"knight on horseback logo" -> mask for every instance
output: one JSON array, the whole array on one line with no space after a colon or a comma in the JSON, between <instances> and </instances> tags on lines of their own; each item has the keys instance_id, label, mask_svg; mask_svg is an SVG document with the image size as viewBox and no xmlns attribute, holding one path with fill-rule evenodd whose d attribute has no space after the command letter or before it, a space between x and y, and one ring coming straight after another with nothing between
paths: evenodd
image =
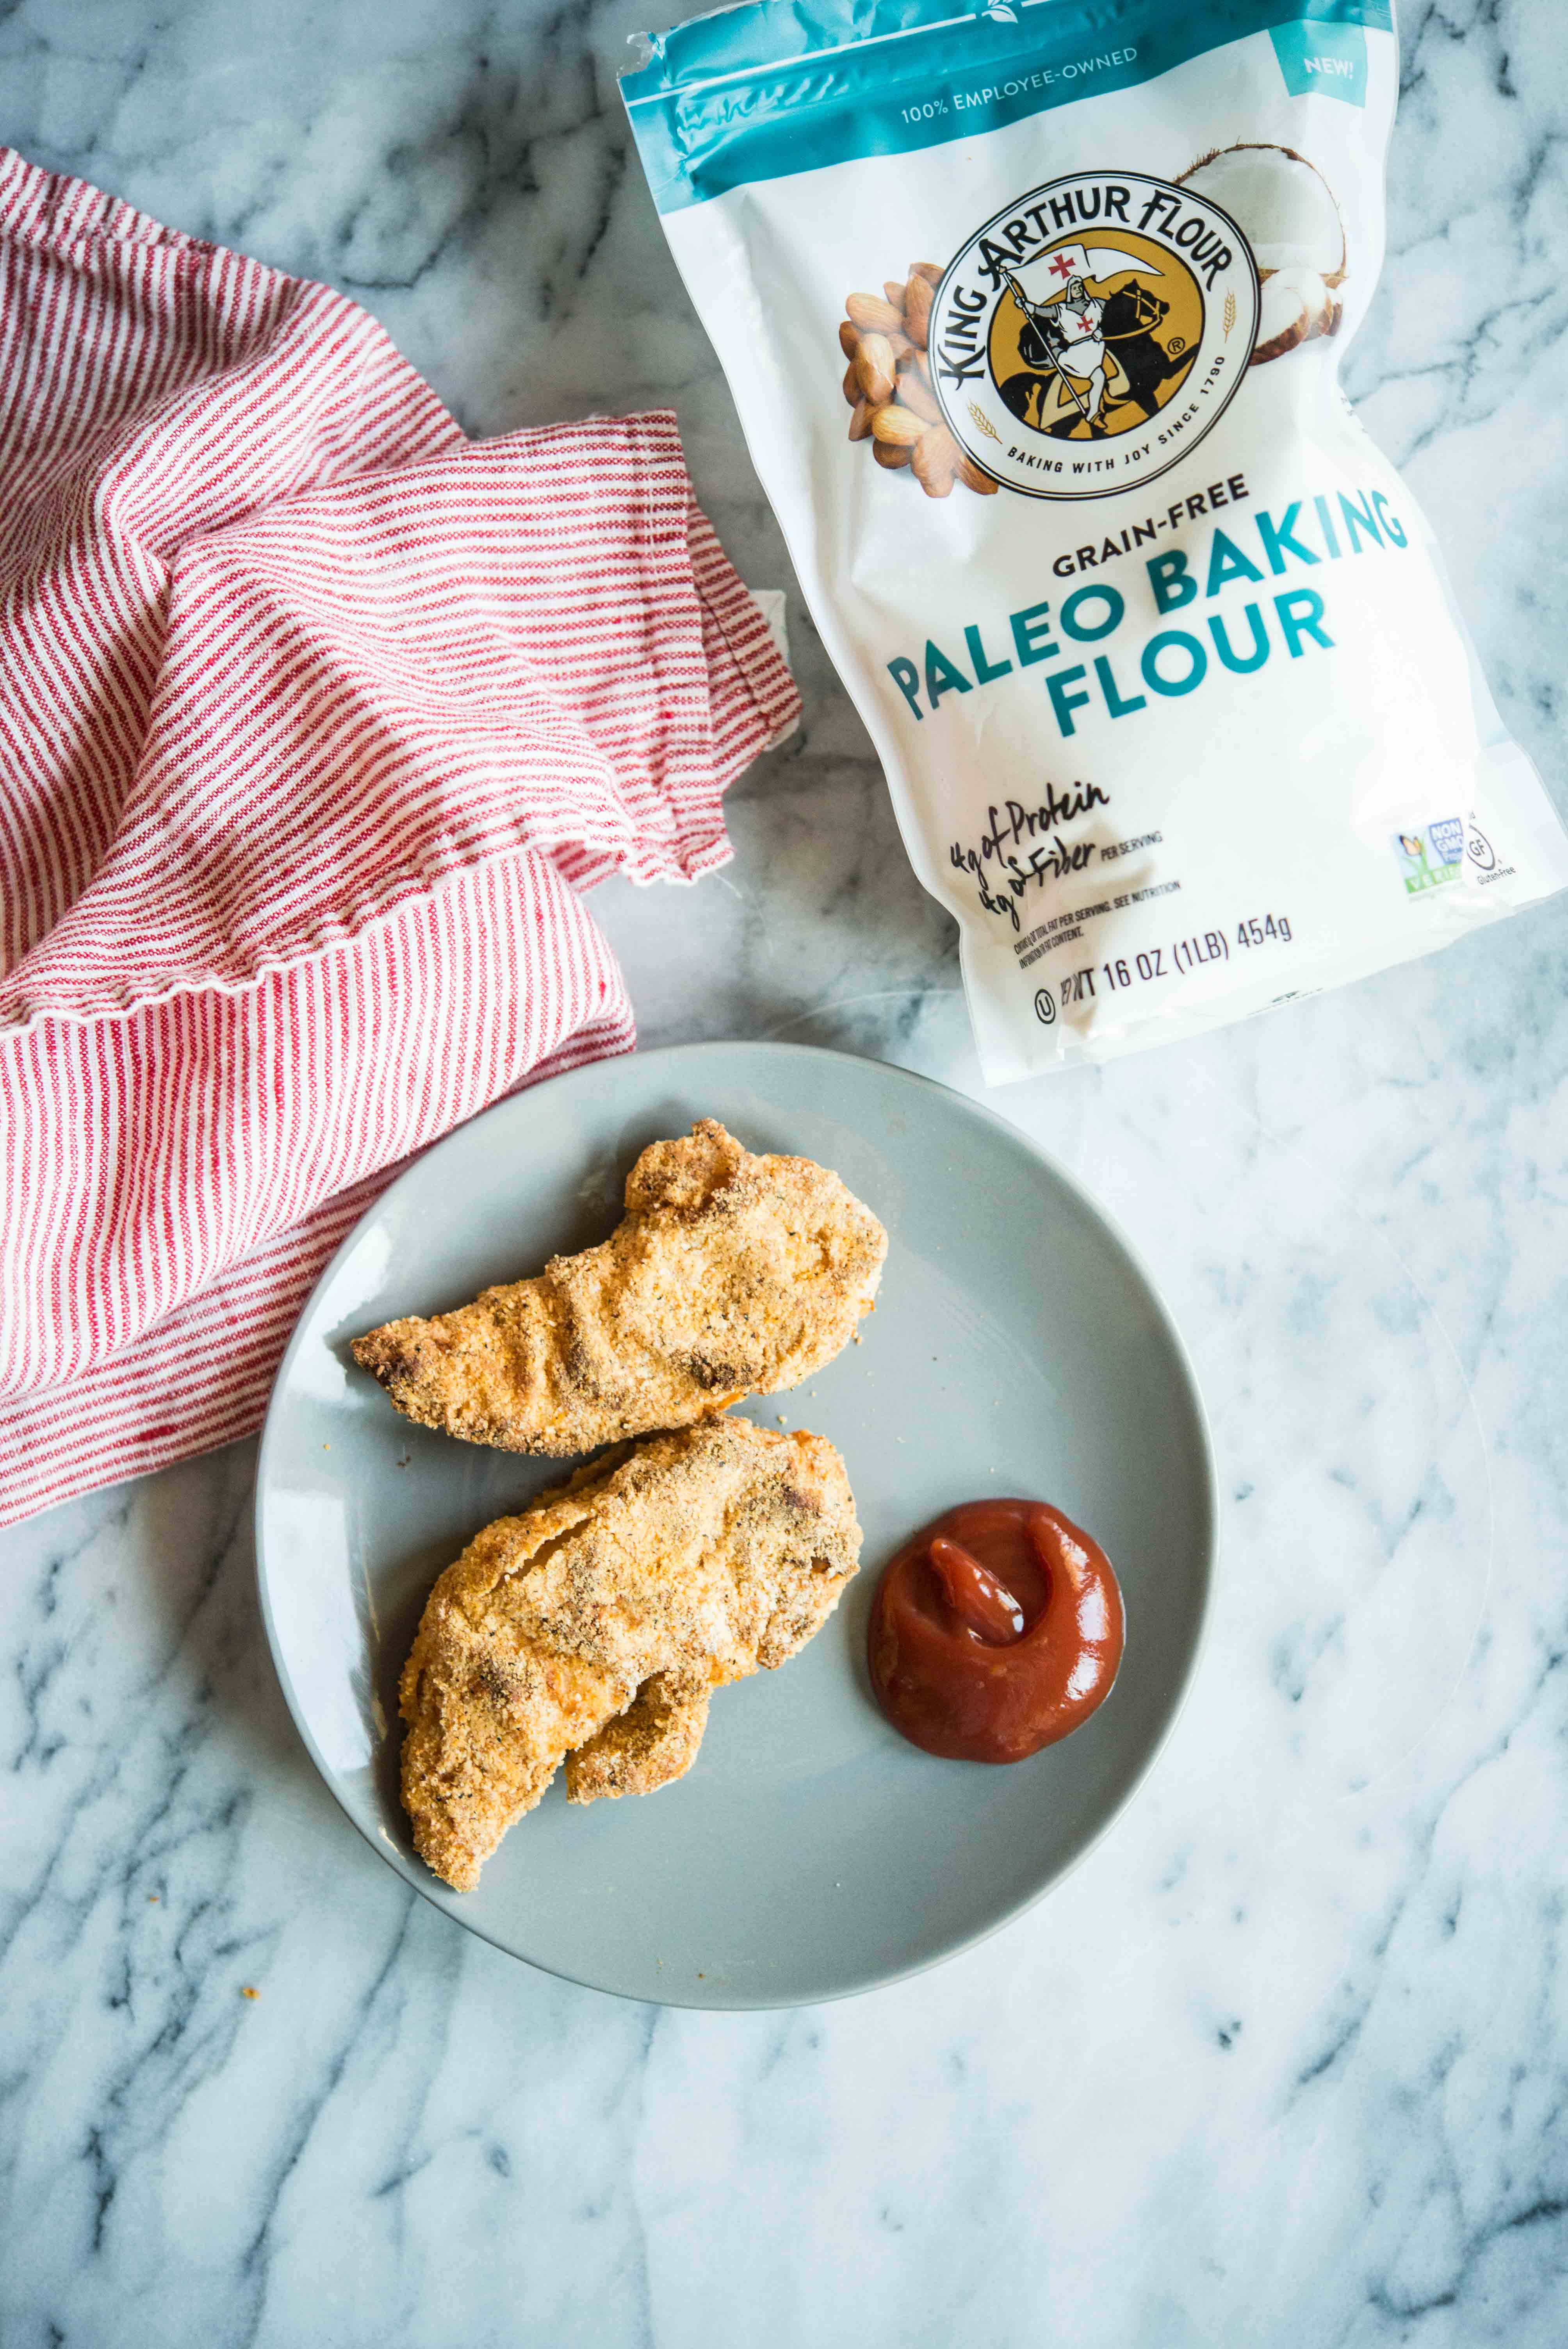
<instances>
[{"instance_id":1,"label":"knight on horseback logo","mask_svg":"<svg viewBox=\"0 0 1568 2349\"><path fill-rule=\"evenodd\" d=\"M1170 184L1131 171L1074 175L1029 191L976 231L948 268L932 309L930 350L934 384L950 427L970 455L1004 485L1042 498L1105 496L1166 471L1210 429L1244 378L1258 315L1258 274L1243 233L1218 207Z\"/></svg>"}]
</instances>

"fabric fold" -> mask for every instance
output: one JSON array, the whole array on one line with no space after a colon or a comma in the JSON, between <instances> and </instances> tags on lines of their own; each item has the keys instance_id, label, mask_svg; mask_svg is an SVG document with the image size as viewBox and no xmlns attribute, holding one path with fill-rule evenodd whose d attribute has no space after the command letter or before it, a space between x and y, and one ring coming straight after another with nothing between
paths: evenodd
<instances>
[{"instance_id":1,"label":"fabric fold","mask_svg":"<svg viewBox=\"0 0 1568 2349\"><path fill-rule=\"evenodd\" d=\"M673 416L657 414L521 433L293 495L175 551L144 740L91 880L0 982L0 1019L17 1025L45 1013L80 1018L160 999L184 987L233 986L343 938L487 856L534 848L554 856L580 887L620 870L637 881L693 878L727 854L720 802L730 774L793 714L793 687L770 651L764 625L695 507Z\"/></svg>"},{"instance_id":2,"label":"fabric fold","mask_svg":"<svg viewBox=\"0 0 1568 2349\"><path fill-rule=\"evenodd\" d=\"M342 296L160 227L113 199L0 152L0 1521L253 1428L287 1328L333 1247L407 1155L521 1083L635 1040L621 973L577 892L617 871L639 882L694 879L728 856L721 802L729 781L797 716L799 697L759 614L695 503L672 415L592 419L471 443L366 314Z\"/></svg>"}]
</instances>

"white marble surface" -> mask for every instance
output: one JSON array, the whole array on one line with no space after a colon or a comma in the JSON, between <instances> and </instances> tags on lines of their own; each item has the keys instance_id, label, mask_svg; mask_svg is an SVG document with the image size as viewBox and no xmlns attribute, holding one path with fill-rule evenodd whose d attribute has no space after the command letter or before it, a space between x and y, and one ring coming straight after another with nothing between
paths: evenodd
<instances>
[{"instance_id":1,"label":"white marble surface","mask_svg":"<svg viewBox=\"0 0 1568 2349\"><path fill-rule=\"evenodd\" d=\"M635 2009L538 1977L475 1942L404 1889L337 1815L294 1737L267 1661L251 1576L251 1445L51 1514L5 1538L0 1567L0 2335L8 2349L228 2349L228 2344L961 2349L1551 2345L1568 2338L1568 2033L1563 1807L1568 1790L1567 901L1438 957L1201 1043L999 1097L1110 1205L1155 1267L1191 1342L1213 1415L1225 1495L1222 1594L1198 1687L1159 1771L1114 1832L1058 1893L980 1951L894 1991L811 2013L723 2018ZM174 222L342 285L368 305L476 430L633 403L675 402L703 500L754 584L789 576L728 403L626 150L613 74L648 5L428 0L25 0L0 14L0 135ZM1349 370L1367 420L1433 513L1504 710L1562 793L1568 492L1561 362L1568 317L1568 35L1553 0L1410 0L1387 284ZM735 793L736 864L693 893L599 894L650 1042L721 1032L819 1038L975 1085L947 926L911 880L864 739L795 605L806 726Z\"/></svg>"}]
</instances>

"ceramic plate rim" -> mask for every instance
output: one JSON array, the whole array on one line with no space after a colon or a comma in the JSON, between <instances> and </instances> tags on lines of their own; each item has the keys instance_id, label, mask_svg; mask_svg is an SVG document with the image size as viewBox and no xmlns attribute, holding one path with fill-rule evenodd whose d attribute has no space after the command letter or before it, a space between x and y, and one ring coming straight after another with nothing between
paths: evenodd
<instances>
[{"instance_id":1,"label":"ceramic plate rim","mask_svg":"<svg viewBox=\"0 0 1568 2349\"><path fill-rule=\"evenodd\" d=\"M922 1072L840 1048L771 1039L727 1038L673 1043L592 1061L502 1097L415 1154L402 1172L372 1200L328 1259L300 1309L269 1393L258 1456L253 1511L255 1579L269 1654L293 1723L319 1777L357 1835L399 1878L446 1919L516 1962L583 1989L636 2003L706 2013L794 2011L862 1994L910 1980L977 1947L1031 1909L1077 1868L1130 1806L1170 1739L1184 1709L1209 1635L1218 1561L1219 1493L1217 1465L1207 1412L1185 1340L1159 1285L1119 1224L1083 1185L1033 1137L987 1105ZM452 1911L396 1849L377 1837L355 1814L309 1728L282 1654L273 1619L263 1529L271 1453L278 1440L277 1413L318 1299L367 1226L434 1156L502 1108L617 1068L737 1052L864 1064L919 1090L940 1094L1035 1159L1079 1205L1124 1258L1147 1297L1171 1347L1197 1434L1205 1522L1198 1565L1199 1592L1191 1643L1159 1733L1105 1816L1035 1888L978 1925L904 1964L821 1990L810 1998L651 1996L591 1979L537 1957L526 1957L480 1924Z\"/></svg>"}]
</instances>

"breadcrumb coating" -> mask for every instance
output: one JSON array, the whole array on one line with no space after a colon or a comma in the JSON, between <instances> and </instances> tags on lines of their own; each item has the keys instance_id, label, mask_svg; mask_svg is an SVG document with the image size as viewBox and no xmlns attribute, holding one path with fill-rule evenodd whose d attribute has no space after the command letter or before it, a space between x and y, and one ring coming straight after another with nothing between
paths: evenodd
<instances>
[{"instance_id":1,"label":"breadcrumb coating","mask_svg":"<svg viewBox=\"0 0 1568 2349\"><path fill-rule=\"evenodd\" d=\"M843 1463L832 1444L804 1430L783 1435L727 1416L645 1442L589 1468L526 1513L488 1526L435 1583L400 1682L403 1796L421 1857L455 1889L470 1889L510 1825L536 1805L564 1759L573 1800L648 1791L680 1775L695 1758L713 1688L788 1661L825 1620L857 1567L861 1537Z\"/></svg>"},{"instance_id":2,"label":"breadcrumb coating","mask_svg":"<svg viewBox=\"0 0 1568 2349\"><path fill-rule=\"evenodd\" d=\"M693 1671L664 1672L645 1682L626 1712L608 1723L587 1744L565 1756L567 1800L579 1806L602 1798L650 1793L685 1775L696 1759L707 1724L713 1685L706 1665Z\"/></svg>"},{"instance_id":3,"label":"breadcrumb coating","mask_svg":"<svg viewBox=\"0 0 1568 2349\"><path fill-rule=\"evenodd\" d=\"M643 1152L626 1183L624 1219L605 1243L575 1256L553 1258L539 1277L486 1289L474 1302L438 1317L397 1319L354 1341L353 1353L409 1419L466 1440L522 1453L563 1455L710 1418L746 1395L788 1389L821 1369L849 1343L860 1317L872 1309L888 1240L882 1226L835 1174L803 1157L751 1154L717 1120L701 1120L687 1137L657 1142Z\"/></svg>"}]
</instances>

